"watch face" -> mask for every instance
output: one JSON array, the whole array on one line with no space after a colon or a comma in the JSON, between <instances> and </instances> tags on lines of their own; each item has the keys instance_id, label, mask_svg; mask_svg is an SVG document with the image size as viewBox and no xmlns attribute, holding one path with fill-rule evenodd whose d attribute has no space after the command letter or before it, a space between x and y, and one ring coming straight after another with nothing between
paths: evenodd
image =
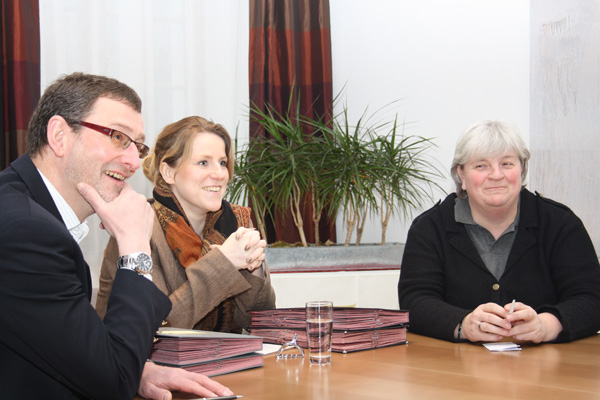
<instances>
[{"instance_id":1,"label":"watch face","mask_svg":"<svg viewBox=\"0 0 600 400\"><path fill-rule=\"evenodd\" d=\"M152 272L152 266L153 266L151 257L145 253L140 253L136 258L136 271L139 273L148 273Z\"/></svg>"}]
</instances>

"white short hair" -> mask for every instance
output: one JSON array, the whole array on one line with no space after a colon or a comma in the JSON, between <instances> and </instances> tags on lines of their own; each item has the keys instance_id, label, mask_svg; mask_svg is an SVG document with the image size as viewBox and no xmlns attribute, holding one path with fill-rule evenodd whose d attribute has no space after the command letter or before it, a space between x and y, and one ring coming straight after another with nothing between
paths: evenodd
<instances>
[{"instance_id":1,"label":"white short hair","mask_svg":"<svg viewBox=\"0 0 600 400\"><path fill-rule=\"evenodd\" d=\"M456 193L459 198L467 198L467 193L462 188L462 183L458 174L458 167L463 165L475 156L480 157L492 157L506 154L513 150L516 153L520 160L522 168L521 178L524 183L527 174L528 162L530 156L530 152L520 134L519 130L514 124L498 121L486 121L477 122L472 124L462 133L457 142L450 172L456 186Z\"/></svg>"}]
</instances>

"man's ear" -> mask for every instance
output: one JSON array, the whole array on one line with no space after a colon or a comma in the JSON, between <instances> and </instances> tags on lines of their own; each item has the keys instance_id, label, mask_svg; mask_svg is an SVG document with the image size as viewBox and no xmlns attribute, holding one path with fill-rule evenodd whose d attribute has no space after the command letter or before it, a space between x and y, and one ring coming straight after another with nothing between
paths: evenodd
<instances>
[{"instance_id":1,"label":"man's ear","mask_svg":"<svg viewBox=\"0 0 600 400\"><path fill-rule=\"evenodd\" d=\"M161 162L159 169L159 171L164 180L167 184L172 185L175 183L174 178L175 169L171 167L165 162Z\"/></svg>"},{"instance_id":2,"label":"man's ear","mask_svg":"<svg viewBox=\"0 0 600 400\"><path fill-rule=\"evenodd\" d=\"M65 148L67 144L65 139L66 135L66 130L70 128L65 119L60 116L54 115L56 116L51 117L47 125L47 134L48 144L53 153L58 157L63 157L65 153Z\"/></svg>"}]
</instances>

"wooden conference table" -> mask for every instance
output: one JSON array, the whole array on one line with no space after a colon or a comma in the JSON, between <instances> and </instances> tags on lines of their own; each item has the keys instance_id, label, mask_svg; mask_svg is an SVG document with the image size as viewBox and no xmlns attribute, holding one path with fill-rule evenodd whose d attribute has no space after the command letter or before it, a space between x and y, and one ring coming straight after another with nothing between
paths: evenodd
<instances>
[{"instance_id":1,"label":"wooden conference table","mask_svg":"<svg viewBox=\"0 0 600 400\"><path fill-rule=\"evenodd\" d=\"M322 367L309 364L307 351L304 359L277 360L274 354L265 356L264 367L213 377L218 381L227 386L237 394L244 395L243 400L296 399L332 400L409 399L565 399L569 400L586 399L600 399L600 336L595 336L564 344L523 345L522 351L495 353L489 351L480 344L456 344L408 333L408 344L347 354L333 353L331 366ZM194 397L175 393L174 399L188 399Z\"/></svg>"}]
</instances>

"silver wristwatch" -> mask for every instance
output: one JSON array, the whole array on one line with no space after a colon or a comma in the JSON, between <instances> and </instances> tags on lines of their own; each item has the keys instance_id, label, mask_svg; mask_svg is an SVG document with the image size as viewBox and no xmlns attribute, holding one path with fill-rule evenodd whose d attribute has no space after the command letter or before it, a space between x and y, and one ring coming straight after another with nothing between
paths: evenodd
<instances>
[{"instance_id":1,"label":"silver wristwatch","mask_svg":"<svg viewBox=\"0 0 600 400\"><path fill-rule=\"evenodd\" d=\"M119 269L127 269L132 270L145 277L151 280L151 273L153 269L153 265L151 257L147 254L143 252L136 252L130 254L124 255L119 257L117 265Z\"/></svg>"}]
</instances>

